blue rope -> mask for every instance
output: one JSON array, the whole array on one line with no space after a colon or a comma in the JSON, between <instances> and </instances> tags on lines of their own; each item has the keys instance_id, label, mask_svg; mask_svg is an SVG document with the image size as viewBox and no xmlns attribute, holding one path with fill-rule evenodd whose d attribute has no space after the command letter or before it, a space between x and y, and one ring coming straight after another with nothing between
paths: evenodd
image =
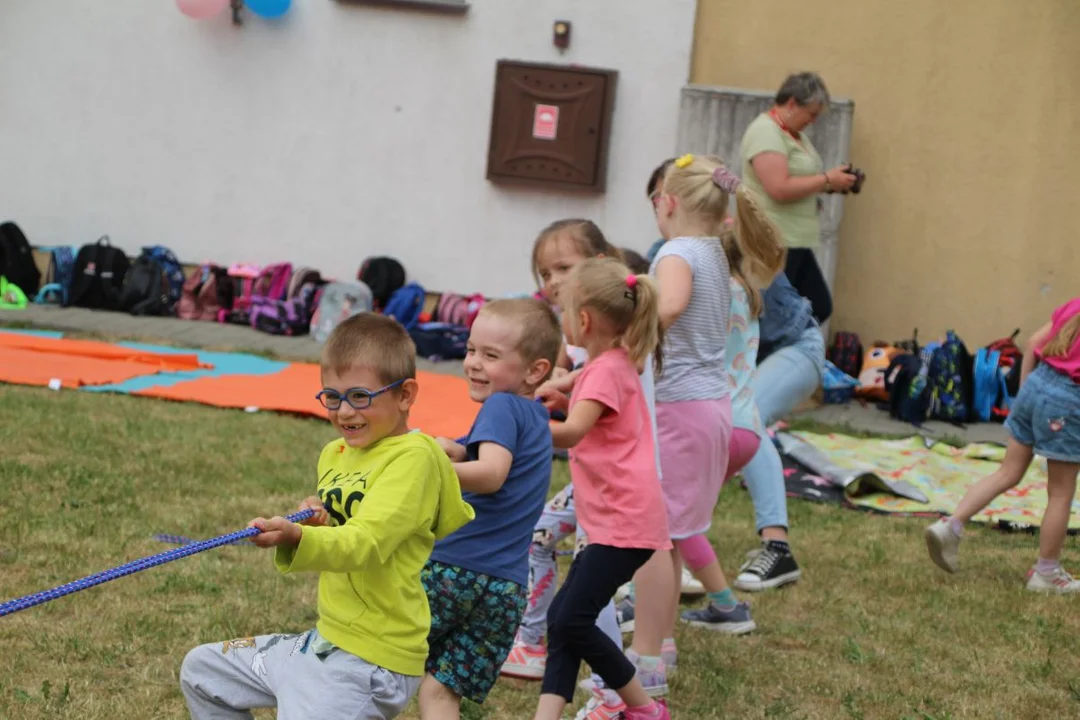
<instances>
[{"instance_id":1,"label":"blue rope","mask_svg":"<svg viewBox=\"0 0 1080 720\"><path fill-rule=\"evenodd\" d=\"M79 591L144 570L192 555L254 536L262 532L256 528L245 529L203 541L198 541L151 556L132 561L124 564L68 583L51 589L0 603L0 617L24 610ZM309 518L315 513L310 508L285 517L290 521L299 522Z\"/></svg>"}]
</instances>

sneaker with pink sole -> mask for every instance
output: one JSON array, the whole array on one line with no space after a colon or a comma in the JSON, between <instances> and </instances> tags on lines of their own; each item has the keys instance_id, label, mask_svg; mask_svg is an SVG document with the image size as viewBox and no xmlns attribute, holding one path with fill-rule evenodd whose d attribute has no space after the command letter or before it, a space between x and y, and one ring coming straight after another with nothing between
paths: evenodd
<instances>
[{"instance_id":1,"label":"sneaker with pink sole","mask_svg":"<svg viewBox=\"0 0 1080 720\"><path fill-rule=\"evenodd\" d=\"M538 681L543 679L546 665L546 648L542 645L529 644L519 638L514 644L501 669L500 674L504 676L520 679Z\"/></svg>"}]
</instances>

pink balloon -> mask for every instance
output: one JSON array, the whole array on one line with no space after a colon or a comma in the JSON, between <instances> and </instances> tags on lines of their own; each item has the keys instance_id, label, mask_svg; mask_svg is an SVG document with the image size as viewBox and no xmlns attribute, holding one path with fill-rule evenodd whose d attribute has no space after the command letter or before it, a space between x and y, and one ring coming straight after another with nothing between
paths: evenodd
<instances>
[{"instance_id":1,"label":"pink balloon","mask_svg":"<svg viewBox=\"0 0 1080 720\"><path fill-rule=\"evenodd\" d=\"M219 14L229 7L231 0L177 0L177 5L181 12L191 18L196 19L204 19L212 17Z\"/></svg>"}]
</instances>

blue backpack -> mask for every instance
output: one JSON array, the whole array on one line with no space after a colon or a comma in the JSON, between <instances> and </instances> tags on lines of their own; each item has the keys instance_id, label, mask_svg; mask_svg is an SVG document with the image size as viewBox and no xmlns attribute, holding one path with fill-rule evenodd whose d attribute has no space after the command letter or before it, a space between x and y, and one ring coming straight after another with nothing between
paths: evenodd
<instances>
[{"instance_id":1,"label":"blue backpack","mask_svg":"<svg viewBox=\"0 0 1080 720\"><path fill-rule=\"evenodd\" d=\"M383 309L383 314L397 320L405 329L410 330L418 324L420 315L424 304L426 293L423 287L417 283L412 282L394 291Z\"/></svg>"},{"instance_id":2,"label":"blue backpack","mask_svg":"<svg viewBox=\"0 0 1080 720\"><path fill-rule=\"evenodd\" d=\"M973 360L963 341L955 332L950 330L940 348L934 351L929 362L927 381L931 397L930 412L931 417L953 423L966 423L974 417L973 408L974 393L973 388Z\"/></svg>"},{"instance_id":3,"label":"blue backpack","mask_svg":"<svg viewBox=\"0 0 1080 720\"><path fill-rule=\"evenodd\" d=\"M35 303L55 304L66 305L71 287L77 249L70 246L52 246L39 248L50 253L49 265L44 282L34 299Z\"/></svg>"},{"instance_id":4,"label":"blue backpack","mask_svg":"<svg viewBox=\"0 0 1080 720\"><path fill-rule=\"evenodd\" d=\"M119 308L134 315L175 316L177 307L182 296L185 277L182 267L171 250L163 246L146 246L127 271L120 295Z\"/></svg>"}]
</instances>

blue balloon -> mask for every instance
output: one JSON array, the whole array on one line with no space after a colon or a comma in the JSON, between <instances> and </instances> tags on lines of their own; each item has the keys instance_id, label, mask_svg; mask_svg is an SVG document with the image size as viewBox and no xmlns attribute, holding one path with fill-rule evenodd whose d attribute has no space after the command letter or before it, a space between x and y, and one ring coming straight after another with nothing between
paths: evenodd
<instances>
[{"instance_id":1,"label":"blue balloon","mask_svg":"<svg viewBox=\"0 0 1080 720\"><path fill-rule=\"evenodd\" d=\"M277 18L283 16L290 8L291 4L291 0L245 0L245 4L250 11L255 14L265 18Z\"/></svg>"}]
</instances>

